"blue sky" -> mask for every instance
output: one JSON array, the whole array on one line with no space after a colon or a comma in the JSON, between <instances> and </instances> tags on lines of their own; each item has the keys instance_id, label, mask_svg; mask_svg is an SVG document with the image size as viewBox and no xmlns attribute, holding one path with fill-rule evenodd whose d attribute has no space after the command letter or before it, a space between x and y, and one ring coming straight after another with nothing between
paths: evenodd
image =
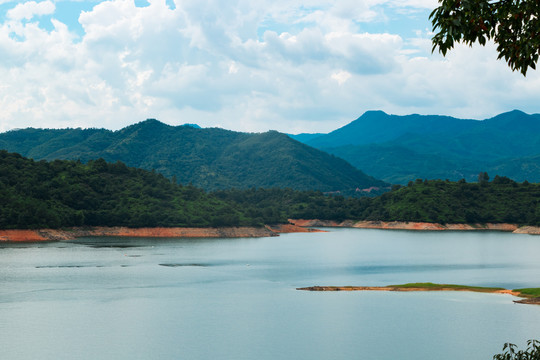
<instances>
[{"instance_id":1,"label":"blue sky","mask_svg":"<svg viewBox=\"0 0 540 360\"><path fill-rule=\"evenodd\" d=\"M459 46L446 57L431 53L429 12L437 5L436 0L257 0L119 0L99 1L48 0L20 1L0 0L0 131L28 127L56 128L67 127L99 127L117 129L148 118L156 118L168 124L196 123L204 127L216 126L239 131L327 132L344 125L368 110L379 109L392 114L444 114L463 118L484 119L516 108L532 114L540 112L540 77L537 71L530 71L526 78L510 70L497 56L494 46Z\"/></svg>"}]
</instances>

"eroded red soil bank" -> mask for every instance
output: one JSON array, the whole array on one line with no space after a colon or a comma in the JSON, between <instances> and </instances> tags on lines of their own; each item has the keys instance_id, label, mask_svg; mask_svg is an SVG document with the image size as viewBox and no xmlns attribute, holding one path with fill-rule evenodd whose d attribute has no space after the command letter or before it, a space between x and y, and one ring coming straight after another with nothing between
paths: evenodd
<instances>
[{"instance_id":1,"label":"eroded red soil bank","mask_svg":"<svg viewBox=\"0 0 540 360\"><path fill-rule=\"evenodd\" d=\"M458 230L469 231L473 230L494 231L503 231L528 234L540 235L540 227L527 226L519 227L513 224L441 224L433 223L411 222L353 221L349 220L342 222L319 220L290 219L290 224L285 224L260 227L235 227L213 228L143 228L109 227L74 228L59 230L50 229L28 230L0 230L0 241L56 241L74 239L79 237L98 236L143 237L163 237L180 238L184 237L205 238L260 237L276 236L280 233L309 232L317 231L309 227L339 227L385 229L429 231Z\"/></svg>"},{"instance_id":2,"label":"eroded red soil bank","mask_svg":"<svg viewBox=\"0 0 540 360\"><path fill-rule=\"evenodd\" d=\"M346 227L361 228L384 229L407 230L430 231L440 231L447 230L460 231L458 230L467 231L477 230L484 231L503 231L517 233L540 235L540 227L528 226L519 227L513 224L443 224L419 222L397 222L369 221L360 221L356 222L352 221L337 222L333 221L296 219L291 219L290 222L295 225L305 227Z\"/></svg>"},{"instance_id":3,"label":"eroded red soil bank","mask_svg":"<svg viewBox=\"0 0 540 360\"><path fill-rule=\"evenodd\" d=\"M58 230L50 229L28 230L0 230L0 241L57 241L74 239L80 237L98 236L103 237L107 236L132 237L183 238L183 237L198 238L223 238L246 237L263 237L276 236L281 233L304 232L317 231L290 224L284 224L262 227L234 227L212 228L138 228L116 227L103 227L73 228Z\"/></svg>"}]
</instances>

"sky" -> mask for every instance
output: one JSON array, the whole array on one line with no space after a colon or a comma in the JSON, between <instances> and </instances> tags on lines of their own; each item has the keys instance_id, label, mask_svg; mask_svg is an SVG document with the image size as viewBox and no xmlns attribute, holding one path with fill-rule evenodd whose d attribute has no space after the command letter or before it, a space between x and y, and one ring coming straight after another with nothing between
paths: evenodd
<instances>
[{"instance_id":1,"label":"sky","mask_svg":"<svg viewBox=\"0 0 540 360\"><path fill-rule=\"evenodd\" d=\"M0 0L0 132L21 128L104 128L116 130L152 117L173 126L188 123L248 132L280 131L289 133L328 132L347 124L369 110L382 110L390 114L438 114L473 119L485 119L516 108L531 114L540 112L540 73L531 69L526 77L511 71L503 60L498 60L494 45L458 46L444 57L431 51L432 28L428 16L437 5L437 0L111 0L46 0L22 1Z\"/></svg>"}]
</instances>

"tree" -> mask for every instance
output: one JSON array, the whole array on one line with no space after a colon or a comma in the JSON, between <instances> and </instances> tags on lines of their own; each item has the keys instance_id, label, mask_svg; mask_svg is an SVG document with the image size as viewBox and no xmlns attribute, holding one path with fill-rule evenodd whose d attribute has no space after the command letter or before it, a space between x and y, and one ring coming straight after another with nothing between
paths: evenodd
<instances>
[{"instance_id":1,"label":"tree","mask_svg":"<svg viewBox=\"0 0 540 360\"><path fill-rule=\"evenodd\" d=\"M497 46L498 59L504 58L510 68L519 71L525 76L529 68L535 69L540 53L540 6L538 0L439 0L440 6L433 10L430 16L435 34L432 39L433 51L437 49L444 55L453 47L455 42L462 42L471 46L476 42L484 46L488 40L493 40Z\"/></svg>"},{"instance_id":2,"label":"tree","mask_svg":"<svg viewBox=\"0 0 540 360\"><path fill-rule=\"evenodd\" d=\"M480 172L478 176L478 183L483 184L487 184L485 183L489 182L489 176L487 172Z\"/></svg>"},{"instance_id":3,"label":"tree","mask_svg":"<svg viewBox=\"0 0 540 360\"><path fill-rule=\"evenodd\" d=\"M505 343L503 347L503 353L495 355L492 360L540 360L540 342L537 340L529 340L527 343L527 350L522 350L516 351L516 345L509 343Z\"/></svg>"}]
</instances>

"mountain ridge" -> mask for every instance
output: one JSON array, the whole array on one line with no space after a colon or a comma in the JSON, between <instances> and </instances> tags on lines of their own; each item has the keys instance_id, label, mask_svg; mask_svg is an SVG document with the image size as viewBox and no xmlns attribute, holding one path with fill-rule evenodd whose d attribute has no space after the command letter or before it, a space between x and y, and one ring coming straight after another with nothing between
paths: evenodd
<instances>
[{"instance_id":1,"label":"mountain ridge","mask_svg":"<svg viewBox=\"0 0 540 360\"><path fill-rule=\"evenodd\" d=\"M519 110L514 110L483 120L460 119L446 116L432 115L389 115L381 111L369 111L350 123L329 133L309 139L309 135L303 134L307 144L333 154L342 158L371 175L389 182L404 184L417 178L458 180L464 178L468 181L476 181L479 172L488 172L512 178L518 181L540 181L540 114L527 114Z\"/></svg>"},{"instance_id":2,"label":"mountain ridge","mask_svg":"<svg viewBox=\"0 0 540 360\"><path fill-rule=\"evenodd\" d=\"M361 145L373 143L378 143L393 140L408 133L433 133L456 127L458 121L477 121L468 119L459 119L448 116L434 115L422 115L414 114L401 116L388 114L380 110L369 110L355 120L325 135L319 136L308 141L307 144L318 148L323 147L327 147L337 141L342 145Z\"/></svg>"},{"instance_id":3,"label":"mountain ridge","mask_svg":"<svg viewBox=\"0 0 540 360\"><path fill-rule=\"evenodd\" d=\"M100 158L110 162L120 161L128 165L158 172L168 177L174 177L183 184L192 183L207 190L258 187L288 187L299 190L352 191L357 188L384 187L389 185L365 174L345 161L292 139L286 135L273 131L262 133L245 133L215 128L203 129L191 126L171 126L154 119L148 119L115 131L100 129L24 129L0 134L0 148L39 160L49 160L62 159L87 161Z\"/></svg>"}]
</instances>

